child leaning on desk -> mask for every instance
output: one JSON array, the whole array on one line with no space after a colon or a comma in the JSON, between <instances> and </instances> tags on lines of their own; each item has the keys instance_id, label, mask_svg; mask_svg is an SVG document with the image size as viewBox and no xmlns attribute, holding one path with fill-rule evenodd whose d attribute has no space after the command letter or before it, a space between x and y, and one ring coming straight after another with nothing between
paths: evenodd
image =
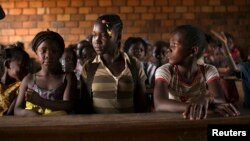
<instances>
[{"instance_id":1,"label":"child leaning on desk","mask_svg":"<svg viewBox=\"0 0 250 141\"><path fill-rule=\"evenodd\" d=\"M204 33L197 28L191 25L183 25L178 27L171 33L170 40L170 47L168 53L169 63L164 65L157 69L155 79L154 98L155 110L158 112L178 112L183 113L183 117L187 119L194 120L204 119L207 117L207 113L209 104L213 105L215 111L224 116L237 116L241 113L230 103L226 103L223 96L223 92L219 84L219 75L217 70L214 66L206 64L201 65L197 64L197 59L202 55L203 51L207 44L206 42Z\"/></svg>"}]
</instances>

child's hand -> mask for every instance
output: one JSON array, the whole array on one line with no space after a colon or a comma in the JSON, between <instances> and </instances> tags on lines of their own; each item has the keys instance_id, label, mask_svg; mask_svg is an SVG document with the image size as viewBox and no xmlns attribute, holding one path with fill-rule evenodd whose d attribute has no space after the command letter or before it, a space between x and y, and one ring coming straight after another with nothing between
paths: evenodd
<instances>
[{"instance_id":1,"label":"child's hand","mask_svg":"<svg viewBox=\"0 0 250 141\"><path fill-rule=\"evenodd\" d=\"M25 93L25 100L37 105L40 105L42 100L42 99L39 95L38 93L31 89L27 89L27 91Z\"/></svg>"},{"instance_id":2,"label":"child's hand","mask_svg":"<svg viewBox=\"0 0 250 141\"><path fill-rule=\"evenodd\" d=\"M237 116L241 114L240 113L231 103L226 103L224 104L216 104L215 107L215 111L224 116L225 117L233 116Z\"/></svg>"},{"instance_id":3,"label":"child's hand","mask_svg":"<svg viewBox=\"0 0 250 141\"><path fill-rule=\"evenodd\" d=\"M209 96L205 95L201 95L197 97L198 98L192 99L192 100L188 106L187 106L186 110L183 114L183 117L186 119L194 120L205 119L207 115L207 112L209 100Z\"/></svg>"}]
</instances>

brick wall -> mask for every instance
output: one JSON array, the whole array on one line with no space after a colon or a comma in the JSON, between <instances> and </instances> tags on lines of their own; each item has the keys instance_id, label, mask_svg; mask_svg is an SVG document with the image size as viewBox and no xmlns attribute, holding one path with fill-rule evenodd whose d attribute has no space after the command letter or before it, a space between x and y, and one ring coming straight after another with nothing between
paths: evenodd
<instances>
[{"instance_id":1,"label":"brick wall","mask_svg":"<svg viewBox=\"0 0 250 141\"><path fill-rule=\"evenodd\" d=\"M6 18L0 21L0 43L11 43L17 41L24 41L26 46L27 46L37 32L49 28L58 32L64 37L66 44L75 43L83 39L89 34L91 33L93 21L99 16L104 13L116 13L120 15L124 23L123 40L130 36L140 36L148 39L153 42L160 39L168 40L169 36L169 30L173 29L177 25L190 23L198 26L205 31L212 29L219 31L227 31L231 33L235 36L237 44L245 48L250 46L250 42L248 38L250 37L250 0L0 0L0 3L6 13Z\"/></svg>"}]
</instances>

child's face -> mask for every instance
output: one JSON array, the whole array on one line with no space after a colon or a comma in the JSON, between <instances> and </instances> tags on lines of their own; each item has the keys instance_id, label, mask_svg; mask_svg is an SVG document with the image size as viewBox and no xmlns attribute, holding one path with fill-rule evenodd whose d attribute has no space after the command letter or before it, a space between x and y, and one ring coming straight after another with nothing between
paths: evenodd
<instances>
[{"instance_id":1,"label":"child's face","mask_svg":"<svg viewBox=\"0 0 250 141\"><path fill-rule=\"evenodd\" d=\"M128 51L128 54L135 57L140 60L142 60L140 61L144 60L145 55L145 51L143 46L142 43L135 43L137 44L132 44Z\"/></svg>"},{"instance_id":2,"label":"child's face","mask_svg":"<svg viewBox=\"0 0 250 141\"><path fill-rule=\"evenodd\" d=\"M9 64L8 73L10 76L11 77L15 79L20 81L27 75L28 71L28 62L29 60L21 58L22 59L14 59L10 60Z\"/></svg>"},{"instance_id":3,"label":"child's face","mask_svg":"<svg viewBox=\"0 0 250 141\"><path fill-rule=\"evenodd\" d=\"M64 72L70 72L74 71L74 70L76 66L75 67L76 62L74 62L74 55L72 53L68 52L64 52L60 60L62 65L62 68Z\"/></svg>"},{"instance_id":4,"label":"child's face","mask_svg":"<svg viewBox=\"0 0 250 141\"><path fill-rule=\"evenodd\" d=\"M36 51L37 56L38 58L38 60L41 65L41 66L48 67L52 67L58 64L59 62L59 60L62 54L61 50L59 48L57 43L50 40L46 40L42 42L38 47Z\"/></svg>"},{"instance_id":5,"label":"child's face","mask_svg":"<svg viewBox=\"0 0 250 141\"><path fill-rule=\"evenodd\" d=\"M94 49L95 50L97 54L102 54L106 52L108 49L109 51L109 43L111 38L110 37L107 32L107 31L104 26L104 25L96 23L93 28L92 35L92 42Z\"/></svg>"},{"instance_id":6,"label":"child's face","mask_svg":"<svg viewBox=\"0 0 250 141\"><path fill-rule=\"evenodd\" d=\"M157 63L161 65L162 65L168 62L167 53L167 47L160 47L162 48L158 47L155 47L153 54L154 58L155 58L156 62Z\"/></svg>"},{"instance_id":7,"label":"child's face","mask_svg":"<svg viewBox=\"0 0 250 141\"><path fill-rule=\"evenodd\" d=\"M188 50L188 48L184 46L184 44L180 34L179 33L175 33L171 35L170 41L170 45L169 49L168 54L169 63L173 65L177 65L183 63L185 60L190 54L190 50Z\"/></svg>"},{"instance_id":8,"label":"child's face","mask_svg":"<svg viewBox=\"0 0 250 141\"><path fill-rule=\"evenodd\" d=\"M86 61L95 57L95 52L92 51L92 50L84 48L83 50L82 48L82 54L81 52L82 56L80 59L82 64L84 64Z\"/></svg>"}]
</instances>

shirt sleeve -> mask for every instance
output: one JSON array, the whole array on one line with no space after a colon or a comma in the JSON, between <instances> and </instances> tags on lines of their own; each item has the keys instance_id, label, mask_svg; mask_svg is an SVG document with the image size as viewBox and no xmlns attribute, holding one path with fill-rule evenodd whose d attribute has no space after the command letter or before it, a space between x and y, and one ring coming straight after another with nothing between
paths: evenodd
<instances>
[{"instance_id":1,"label":"shirt sleeve","mask_svg":"<svg viewBox=\"0 0 250 141\"><path fill-rule=\"evenodd\" d=\"M219 79L220 77L217 69L215 69L217 68L211 65L206 64L204 65L205 67L205 71L206 83L210 83L214 81L215 80Z\"/></svg>"},{"instance_id":2,"label":"shirt sleeve","mask_svg":"<svg viewBox=\"0 0 250 141\"><path fill-rule=\"evenodd\" d=\"M170 68L170 64L166 64L162 66L157 69L155 75L155 80L159 80L160 79L166 81L168 84L170 81L171 77Z\"/></svg>"}]
</instances>

